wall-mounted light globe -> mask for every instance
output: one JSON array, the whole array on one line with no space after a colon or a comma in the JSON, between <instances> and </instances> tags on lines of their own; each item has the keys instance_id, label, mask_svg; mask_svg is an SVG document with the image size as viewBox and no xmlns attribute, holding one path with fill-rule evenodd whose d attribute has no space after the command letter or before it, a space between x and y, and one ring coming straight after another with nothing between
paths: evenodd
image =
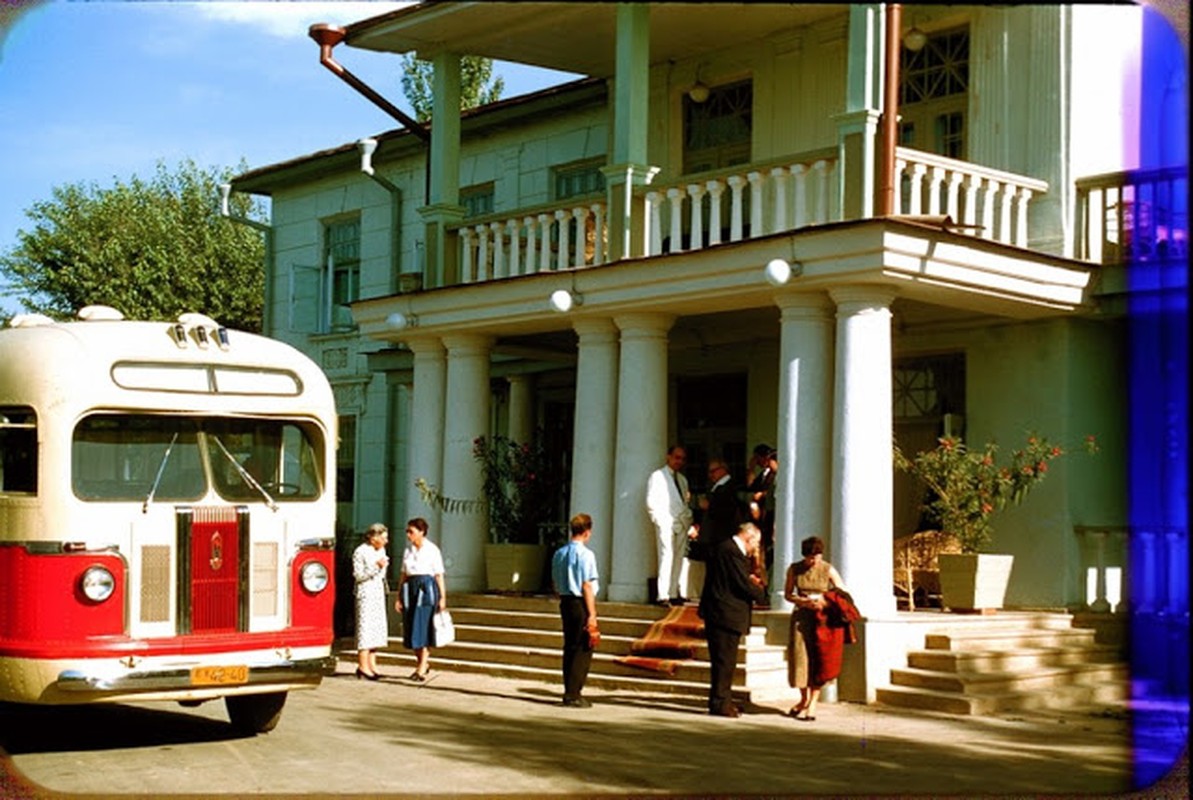
<instances>
[{"instance_id":1,"label":"wall-mounted light globe","mask_svg":"<svg viewBox=\"0 0 1193 800\"><path fill-rule=\"evenodd\" d=\"M391 330L400 330L417 325L417 318L412 314L407 314L400 312L393 312L386 317L386 324Z\"/></svg>"},{"instance_id":2,"label":"wall-mounted light globe","mask_svg":"<svg viewBox=\"0 0 1193 800\"><path fill-rule=\"evenodd\" d=\"M561 313L565 313L571 310L576 306L580 305L581 299L579 295L564 289L560 289L555 291L550 295L549 302L551 308L556 311Z\"/></svg>"},{"instance_id":3,"label":"wall-mounted light globe","mask_svg":"<svg viewBox=\"0 0 1193 800\"><path fill-rule=\"evenodd\" d=\"M780 286L784 285L791 279L793 272L791 265L785 260L777 258L772 260L765 266L765 277L768 283L775 286Z\"/></svg>"}]
</instances>

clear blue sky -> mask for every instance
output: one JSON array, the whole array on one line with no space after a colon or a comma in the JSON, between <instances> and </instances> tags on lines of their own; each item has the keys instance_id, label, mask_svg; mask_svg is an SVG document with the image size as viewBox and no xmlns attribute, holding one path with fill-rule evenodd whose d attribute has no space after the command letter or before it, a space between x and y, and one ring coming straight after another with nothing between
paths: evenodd
<instances>
[{"instance_id":1,"label":"clear blue sky","mask_svg":"<svg viewBox=\"0 0 1193 800\"><path fill-rule=\"evenodd\" d=\"M243 158L250 168L276 163L398 127L397 123L318 63L318 46L306 35L310 23L346 24L394 9L402 2L17 2L0 0L0 252L15 247L17 229L31 227L24 210L51 197L52 187L83 181L107 186L135 175L150 178L159 159L171 167L190 157L201 167L236 166ZM402 109L411 111L400 89L400 57L340 46L335 59ZM506 98L570 80L576 76L499 63L494 70L504 78ZM0 283L0 313L21 310Z\"/></svg>"}]
</instances>

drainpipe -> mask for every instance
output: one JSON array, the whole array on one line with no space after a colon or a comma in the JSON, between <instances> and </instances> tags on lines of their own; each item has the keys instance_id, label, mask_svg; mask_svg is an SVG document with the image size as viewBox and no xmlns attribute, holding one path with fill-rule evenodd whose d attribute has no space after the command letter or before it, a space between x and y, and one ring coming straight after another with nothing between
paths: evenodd
<instances>
[{"instance_id":1,"label":"drainpipe","mask_svg":"<svg viewBox=\"0 0 1193 800\"><path fill-rule=\"evenodd\" d=\"M390 280L396 282L400 265L399 250L400 212L400 188L389 180L375 172L372 162L372 157L378 146L377 140L373 138L362 138L356 143L361 156L360 170L389 193L390 197L390 223L392 232ZM392 284L389 290L393 291L395 287Z\"/></svg>"},{"instance_id":2,"label":"drainpipe","mask_svg":"<svg viewBox=\"0 0 1193 800\"><path fill-rule=\"evenodd\" d=\"M881 162L879 169L878 205L877 216L888 216L894 213L895 170L897 139L900 47L901 5L894 3L886 6L885 25L885 55L883 112L880 121Z\"/></svg>"},{"instance_id":3,"label":"drainpipe","mask_svg":"<svg viewBox=\"0 0 1193 800\"><path fill-rule=\"evenodd\" d=\"M219 185L220 195L219 214L229 220L252 228L264 233L264 286L265 300L263 308L262 330L265 335L273 335L271 305L273 281L273 231L272 226L246 217L231 214L229 201L232 188L231 183L223 183Z\"/></svg>"},{"instance_id":4,"label":"drainpipe","mask_svg":"<svg viewBox=\"0 0 1193 800\"><path fill-rule=\"evenodd\" d=\"M400 123L410 132L429 145L431 137L430 130L392 104L335 60L332 55L332 49L345 38L347 32L344 28L324 23L319 23L309 26L308 35L320 46L320 63ZM424 203L429 199L430 179L430 161L429 156L427 160Z\"/></svg>"}]
</instances>

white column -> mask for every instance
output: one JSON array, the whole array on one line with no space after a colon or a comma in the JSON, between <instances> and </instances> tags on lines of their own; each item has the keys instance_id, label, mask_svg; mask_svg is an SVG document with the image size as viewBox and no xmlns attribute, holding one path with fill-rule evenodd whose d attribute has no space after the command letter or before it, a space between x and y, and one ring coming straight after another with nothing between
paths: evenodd
<instances>
[{"instance_id":1,"label":"white column","mask_svg":"<svg viewBox=\"0 0 1193 800\"><path fill-rule=\"evenodd\" d=\"M461 334L443 337L447 352L446 400L443 445L443 492L447 497L471 500L483 498L481 468L472 455L473 440L489 434L490 389L489 385L491 338L483 335ZM484 589L484 545L488 542L487 513L462 513L450 517L450 524L444 524L437 536L431 531L443 551L449 591L476 591Z\"/></svg>"},{"instance_id":2,"label":"white column","mask_svg":"<svg viewBox=\"0 0 1193 800\"><path fill-rule=\"evenodd\" d=\"M779 294L774 300L781 310L778 434L779 467L775 490L776 506L774 570L771 601L775 608L788 606L783 598L784 579L788 565L801 558L800 543L806 538L815 535L828 540L831 521L830 488L833 410L833 307L826 295L817 294Z\"/></svg>"},{"instance_id":3,"label":"white column","mask_svg":"<svg viewBox=\"0 0 1193 800\"><path fill-rule=\"evenodd\" d=\"M647 580L654 576L656 558L653 529L645 508L646 485L650 472L661 464L666 448L668 358L667 353L667 333L674 322L671 315L643 313L616 317L615 321L622 334L619 366L614 483L614 510L613 557L609 580L609 600L624 602L644 602L648 597Z\"/></svg>"},{"instance_id":4,"label":"white column","mask_svg":"<svg viewBox=\"0 0 1193 800\"><path fill-rule=\"evenodd\" d=\"M576 321L575 328L579 338L574 419L570 514L587 513L593 518L593 531L589 546L596 556L600 578L600 597L606 598L612 575L615 439L617 419L618 381L618 331L612 320L590 319Z\"/></svg>"},{"instance_id":5,"label":"white column","mask_svg":"<svg viewBox=\"0 0 1193 800\"><path fill-rule=\"evenodd\" d=\"M863 615L869 619L891 619L896 611L891 578L893 559L892 530L893 521L892 456L891 303L895 295L885 288L858 286L829 290L837 308L834 395L834 444L832 458L832 562L837 566Z\"/></svg>"},{"instance_id":6,"label":"white column","mask_svg":"<svg viewBox=\"0 0 1193 800\"><path fill-rule=\"evenodd\" d=\"M524 374L514 374L506 377L510 388L509 397L509 409L508 432L509 438L521 444L531 443L534 433L533 375Z\"/></svg>"},{"instance_id":7,"label":"white column","mask_svg":"<svg viewBox=\"0 0 1193 800\"><path fill-rule=\"evenodd\" d=\"M412 480L407 490L406 509L409 517L421 516L427 520L432 531L440 532L440 515L437 510L423 503L420 492L413 484L414 479L421 477L432 486L442 488L445 392L446 384L446 354L442 342L436 337L407 338L406 342L413 354L412 422L407 453L407 474ZM401 531L406 520L391 520L389 526L395 533L393 545L396 552L401 553Z\"/></svg>"}]
</instances>

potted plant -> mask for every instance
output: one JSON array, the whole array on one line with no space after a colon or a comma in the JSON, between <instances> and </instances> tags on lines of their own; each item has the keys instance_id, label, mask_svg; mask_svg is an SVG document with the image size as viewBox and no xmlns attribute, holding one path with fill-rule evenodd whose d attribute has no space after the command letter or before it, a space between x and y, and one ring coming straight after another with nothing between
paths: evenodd
<instances>
[{"instance_id":1,"label":"potted plant","mask_svg":"<svg viewBox=\"0 0 1193 800\"><path fill-rule=\"evenodd\" d=\"M425 502L449 513L487 512L490 540L485 549L487 585L490 590L531 592L540 591L552 541L544 541L545 535L552 527L560 490L557 471L551 469L548 455L541 445L516 442L506 436L496 435L489 437L479 437L473 441L473 456L482 467L482 501L446 498L422 479L416 481Z\"/></svg>"},{"instance_id":2,"label":"potted plant","mask_svg":"<svg viewBox=\"0 0 1193 800\"><path fill-rule=\"evenodd\" d=\"M1063 449L1036 435L1029 434L1024 447L1012 451L1009 461L998 463L998 445L990 441L980 450L970 450L960 438L949 436L940 438L936 447L909 458L895 445L893 449L895 467L918 477L928 489L922 508L942 531L955 537L962 553L938 555L943 605L955 611L969 610L986 611L1002 607L1014 556L981 552L989 545L992 530L991 517L1009 503L1020 504L1033 487L1047 476L1049 462L1065 453ZM1086 449L1092 453L1098 448L1093 436L1085 439Z\"/></svg>"}]
</instances>

